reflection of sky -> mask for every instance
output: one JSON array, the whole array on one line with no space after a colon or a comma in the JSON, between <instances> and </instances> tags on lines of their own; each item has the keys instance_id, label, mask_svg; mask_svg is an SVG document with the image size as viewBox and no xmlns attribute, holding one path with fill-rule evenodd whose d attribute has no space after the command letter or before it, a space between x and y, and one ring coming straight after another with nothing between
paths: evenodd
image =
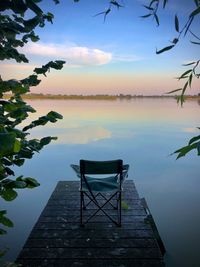
<instances>
[{"instance_id":1,"label":"reflection of sky","mask_svg":"<svg viewBox=\"0 0 200 267\"><path fill-rule=\"evenodd\" d=\"M136 99L132 101L71 101L55 100L29 101L39 112L32 114L31 118L32 120L39 116L43 115L51 110L55 110L63 115L63 119L54 124L49 124L45 127L37 127L32 130L34 136L38 138L47 135L57 136L58 140L52 143L57 144L84 144L109 138L111 144L113 139L122 139L123 141L141 138L153 133L154 138L157 134L159 139L161 135L168 134L175 130L177 135L184 133L192 134L199 131L195 126L198 126L199 120L198 111L199 107L195 101L188 101L183 108L177 105L175 100L171 99L164 99L156 100L156 105L154 99L148 99L148 102L144 99Z\"/></svg>"},{"instance_id":2,"label":"reflection of sky","mask_svg":"<svg viewBox=\"0 0 200 267\"><path fill-rule=\"evenodd\" d=\"M52 142L55 144L87 144L91 142L98 141L102 139L109 138L111 137L111 132L100 126L94 126L88 125L90 126L84 126L71 128L67 128L53 129L56 131L52 131L52 129L48 128L45 131L48 135L49 131L53 137L54 133L58 137L57 142ZM44 133L41 128L41 131L38 131L41 133L41 137Z\"/></svg>"},{"instance_id":3,"label":"reflection of sky","mask_svg":"<svg viewBox=\"0 0 200 267\"><path fill-rule=\"evenodd\" d=\"M199 132L198 128L191 127L189 128L185 128L184 127L183 132L194 133L198 133Z\"/></svg>"},{"instance_id":4,"label":"reflection of sky","mask_svg":"<svg viewBox=\"0 0 200 267\"><path fill-rule=\"evenodd\" d=\"M104 160L121 158L130 165L129 179L134 179L140 195L146 198L168 251L167 259L170 263L166 267L177 266L186 267L195 265L200 258L199 254L200 240L196 237L200 235L199 229L200 221L200 216L198 212L200 200L199 157L196 156L196 152L192 152L186 157L177 161L174 156L168 156L174 151L181 146L185 145L189 138L199 133L193 132L200 122L199 113L200 107L196 101L187 101L183 108L178 107L174 99L135 99L131 101L52 101L48 100L38 101L30 101L34 107L38 110L38 114L32 114L32 119L47 113L51 110L55 110L63 115L63 119L54 124L49 124L45 127L39 127L32 131L35 137L40 137L48 135L57 136L59 139L43 149L40 153L35 155L32 160L27 160L23 168L16 168L16 173L37 178L41 184L39 188L32 190L21 190L16 201L9 203L8 214L15 222L16 227L7 237L7 245L13 249L11 254L15 257L48 199L58 180L70 180L77 179L70 167L71 162L77 164L81 158L87 159ZM20 216L15 212L20 209L25 211L26 216ZM187 248L184 258L182 252ZM30 210L30 203L34 208Z\"/></svg>"}]
</instances>

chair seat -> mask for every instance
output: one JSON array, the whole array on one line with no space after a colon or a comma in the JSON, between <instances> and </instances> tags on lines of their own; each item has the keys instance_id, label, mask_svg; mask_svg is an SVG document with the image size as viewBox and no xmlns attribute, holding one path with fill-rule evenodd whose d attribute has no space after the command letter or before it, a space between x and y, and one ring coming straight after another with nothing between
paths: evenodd
<instances>
[{"instance_id":1,"label":"chair seat","mask_svg":"<svg viewBox=\"0 0 200 267\"><path fill-rule=\"evenodd\" d=\"M117 182L117 178L116 176L112 176L104 178L95 178L87 176L85 177L88 183L91 190L97 192L106 192L115 191L119 190L119 183ZM82 191L88 191L88 188L85 182L83 182L82 187Z\"/></svg>"}]
</instances>

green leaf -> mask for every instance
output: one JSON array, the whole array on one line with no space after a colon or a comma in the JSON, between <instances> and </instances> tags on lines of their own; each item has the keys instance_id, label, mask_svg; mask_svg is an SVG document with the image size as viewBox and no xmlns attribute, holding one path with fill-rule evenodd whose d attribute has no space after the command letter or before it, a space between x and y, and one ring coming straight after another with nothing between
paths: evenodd
<instances>
[{"instance_id":1,"label":"green leaf","mask_svg":"<svg viewBox=\"0 0 200 267\"><path fill-rule=\"evenodd\" d=\"M22 148L18 153L18 157L21 158L26 158L31 159L33 155L34 154L32 150L28 148Z\"/></svg>"},{"instance_id":2,"label":"green leaf","mask_svg":"<svg viewBox=\"0 0 200 267\"><path fill-rule=\"evenodd\" d=\"M4 158L1 159L2 163L7 166L10 166L14 163L12 161L4 157Z\"/></svg>"},{"instance_id":3,"label":"green leaf","mask_svg":"<svg viewBox=\"0 0 200 267\"><path fill-rule=\"evenodd\" d=\"M183 94L179 95L181 96L177 96L177 103L179 103L180 101L181 105L182 106L185 100L185 98Z\"/></svg>"},{"instance_id":4,"label":"green leaf","mask_svg":"<svg viewBox=\"0 0 200 267\"><path fill-rule=\"evenodd\" d=\"M191 74L190 73L189 80L189 85L191 89L193 75Z\"/></svg>"},{"instance_id":5,"label":"green leaf","mask_svg":"<svg viewBox=\"0 0 200 267\"><path fill-rule=\"evenodd\" d=\"M35 75L30 75L29 77L22 80L21 81L22 84L30 86L36 86L42 81L38 79L37 75L33 74Z\"/></svg>"},{"instance_id":6,"label":"green leaf","mask_svg":"<svg viewBox=\"0 0 200 267\"><path fill-rule=\"evenodd\" d=\"M26 0L26 3L27 5L35 14L40 15L44 12L35 4L33 0Z\"/></svg>"},{"instance_id":7,"label":"green leaf","mask_svg":"<svg viewBox=\"0 0 200 267\"><path fill-rule=\"evenodd\" d=\"M128 210L129 208L128 204L126 202L122 201L121 206L122 204L122 209Z\"/></svg>"},{"instance_id":8,"label":"green leaf","mask_svg":"<svg viewBox=\"0 0 200 267\"><path fill-rule=\"evenodd\" d=\"M18 166L22 166L24 164L25 160L23 159L15 159L14 161L13 159L13 164L17 165Z\"/></svg>"},{"instance_id":9,"label":"green leaf","mask_svg":"<svg viewBox=\"0 0 200 267\"><path fill-rule=\"evenodd\" d=\"M149 5L150 6L154 5L152 4L159 1L160 0L152 0Z\"/></svg>"},{"instance_id":10,"label":"green leaf","mask_svg":"<svg viewBox=\"0 0 200 267\"><path fill-rule=\"evenodd\" d=\"M190 139L189 144L190 145L198 140L200 140L200 135L196 136Z\"/></svg>"},{"instance_id":11,"label":"green leaf","mask_svg":"<svg viewBox=\"0 0 200 267\"><path fill-rule=\"evenodd\" d=\"M192 41L190 42L196 45L200 45L200 42L196 42Z\"/></svg>"},{"instance_id":12,"label":"green leaf","mask_svg":"<svg viewBox=\"0 0 200 267\"><path fill-rule=\"evenodd\" d=\"M28 20L25 20L24 23L26 31L26 32L30 32L31 31L39 24L41 19L40 16L36 16Z\"/></svg>"},{"instance_id":13,"label":"green leaf","mask_svg":"<svg viewBox=\"0 0 200 267\"><path fill-rule=\"evenodd\" d=\"M177 79L181 79L185 77L186 77L186 75L192 72L192 69L190 69L186 71Z\"/></svg>"},{"instance_id":14,"label":"green leaf","mask_svg":"<svg viewBox=\"0 0 200 267\"><path fill-rule=\"evenodd\" d=\"M155 9L150 6L144 5L143 5L146 9L150 10L154 10Z\"/></svg>"},{"instance_id":15,"label":"green leaf","mask_svg":"<svg viewBox=\"0 0 200 267\"><path fill-rule=\"evenodd\" d=\"M60 60L55 60L57 61L52 62L54 61L50 61L50 62L44 66L47 66L49 68L53 68L57 70L59 70L63 68L63 65L67 62Z\"/></svg>"},{"instance_id":16,"label":"green leaf","mask_svg":"<svg viewBox=\"0 0 200 267\"><path fill-rule=\"evenodd\" d=\"M42 74L46 76L45 73L50 69L48 67L44 66L41 67L43 68L36 68L35 67L34 72L38 74Z\"/></svg>"},{"instance_id":17,"label":"green leaf","mask_svg":"<svg viewBox=\"0 0 200 267\"><path fill-rule=\"evenodd\" d=\"M0 228L0 235L4 235L8 232L6 231L4 231L6 230ZM6 252L7 251L0 251L0 257L4 256Z\"/></svg>"},{"instance_id":18,"label":"green leaf","mask_svg":"<svg viewBox=\"0 0 200 267\"><path fill-rule=\"evenodd\" d=\"M5 170L8 175L14 175L14 171L9 168L10 167L5 167Z\"/></svg>"},{"instance_id":19,"label":"green leaf","mask_svg":"<svg viewBox=\"0 0 200 267\"><path fill-rule=\"evenodd\" d=\"M23 179L27 184L27 188L32 188L40 186L41 185L37 182L38 181L33 178L27 177L29 178L25 178Z\"/></svg>"},{"instance_id":20,"label":"green leaf","mask_svg":"<svg viewBox=\"0 0 200 267\"><path fill-rule=\"evenodd\" d=\"M54 16L52 13L48 12L46 16L45 14L45 19L46 17L47 21L51 22L51 24L53 24L53 20Z\"/></svg>"},{"instance_id":21,"label":"green leaf","mask_svg":"<svg viewBox=\"0 0 200 267\"><path fill-rule=\"evenodd\" d=\"M200 6L199 6L188 16L191 18L199 14L200 12Z\"/></svg>"},{"instance_id":22,"label":"green leaf","mask_svg":"<svg viewBox=\"0 0 200 267\"><path fill-rule=\"evenodd\" d=\"M16 191L12 189L9 188L7 189L4 188L0 195L1 195L2 198L7 201L11 201L15 199L17 196L18 195Z\"/></svg>"},{"instance_id":23,"label":"green leaf","mask_svg":"<svg viewBox=\"0 0 200 267\"><path fill-rule=\"evenodd\" d=\"M182 95L184 95L187 87L188 86L188 82L186 82L182 90Z\"/></svg>"},{"instance_id":24,"label":"green leaf","mask_svg":"<svg viewBox=\"0 0 200 267\"><path fill-rule=\"evenodd\" d=\"M13 149L15 153L19 152L21 148L21 142L19 140L15 139L14 148L15 149Z\"/></svg>"},{"instance_id":25,"label":"green leaf","mask_svg":"<svg viewBox=\"0 0 200 267\"><path fill-rule=\"evenodd\" d=\"M57 137L52 137L48 136L50 137L45 137L40 140L40 144L43 146L44 146L50 143L52 139L53 140L57 140Z\"/></svg>"},{"instance_id":26,"label":"green leaf","mask_svg":"<svg viewBox=\"0 0 200 267\"><path fill-rule=\"evenodd\" d=\"M53 111L51 111L46 115L50 118L63 119L63 116L57 112Z\"/></svg>"},{"instance_id":27,"label":"green leaf","mask_svg":"<svg viewBox=\"0 0 200 267\"><path fill-rule=\"evenodd\" d=\"M199 1L198 0L194 0L194 2L198 8L199 5Z\"/></svg>"},{"instance_id":28,"label":"green leaf","mask_svg":"<svg viewBox=\"0 0 200 267\"><path fill-rule=\"evenodd\" d=\"M17 110L18 106L17 108L17 105L9 101L4 101L4 103L0 103L3 105L5 111L7 112L11 112Z\"/></svg>"},{"instance_id":29,"label":"green leaf","mask_svg":"<svg viewBox=\"0 0 200 267\"><path fill-rule=\"evenodd\" d=\"M184 156L189 152L192 150L197 148L197 144L199 143L193 143L195 144L185 146L175 151L174 153L178 153L177 159L179 159L179 158Z\"/></svg>"},{"instance_id":30,"label":"green leaf","mask_svg":"<svg viewBox=\"0 0 200 267\"><path fill-rule=\"evenodd\" d=\"M200 157L200 140L197 144L198 157L199 155Z\"/></svg>"},{"instance_id":31,"label":"green leaf","mask_svg":"<svg viewBox=\"0 0 200 267\"><path fill-rule=\"evenodd\" d=\"M174 46L175 45L172 45L168 46L160 50L156 50L156 54L159 54L169 50L173 48Z\"/></svg>"},{"instance_id":32,"label":"green leaf","mask_svg":"<svg viewBox=\"0 0 200 267\"><path fill-rule=\"evenodd\" d=\"M173 44L177 44L179 40L178 38L174 38L172 42Z\"/></svg>"},{"instance_id":33,"label":"green leaf","mask_svg":"<svg viewBox=\"0 0 200 267\"><path fill-rule=\"evenodd\" d=\"M12 181L11 185L13 189L14 188L17 189L21 189L26 188L27 185L26 182L22 181Z\"/></svg>"},{"instance_id":34,"label":"green leaf","mask_svg":"<svg viewBox=\"0 0 200 267\"><path fill-rule=\"evenodd\" d=\"M10 8L16 13L23 14L27 9L27 7L23 0L19 0L15 1L10 1Z\"/></svg>"},{"instance_id":35,"label":"green leaf","mask_svg":"<svg viewBox=\"0 0 200 267\"><path fill-rule=\"evenodd\" d=\"M187 66L192 65L196 63L195 61L185 64L183 64L183 66Z\"/></svg>"},{"instance_id":36,"label":"green leaf","mask_svg":"<svg viewBox=\"0 0 200 267\"><path fill-rule=\"evenodd\" d=\"M170 94L175 92L182 91L182 88L178 88L180 89L176 89L166 93L166 94Z\"/></svg>"},{"instance_id":37,"label":"green leaf","mask_svg":"<svg viewBox=\"0 0 200 267\"><path fill-rule=\"evenodd\" d=\"M159 25L159 19L157 15L158 14L153 14L157 24L158 27Z\"/></svg>"},{"instance_id":38,"label":"green leaf","mask_svg":"<svg viewBox=\"0 0 200 267\"><path fill-rule=\"evenodd\" d=\"M0 217L6 214L8 212L5 210L0 210Z\"/></svg>"},{"instance_id":39,"label":"green leaf","mask_svg":"<svg viewBox=\"0 0 200 267\"><path fill-rule=\"evenodd\" d=\"M0 156L8 155L14 153L15 138L15 134L13 133L0 133Z\"/></svg>"},{"instance_id":40,"label":"green leaf","mask_svg":"<svg viewBox=\"0 0 200 267\"><path fill-rule=\"evenodd\" d=\"M146 18L152 16L152 14L147 14L139 17L143 18Z\"/></svg>"},{"instance_id":41,"label":"green leaf","mask_svg":"<svg viewBox=\"0 0 200 267\"><path fill-rule=\"evenodd\" d=\"M5 226L9 227L13 227L14 225L12 221L8 218L4 216L0 216L0 223L4 225Z\"/></svg>"},{"instance_id":42,"label":"green leaf","mask_svg":"<svg viewBox=\"0 0 200 267\"><path fill-rule=\"evenodd\" d=\"M175 15L175 28L178 33L179 31L179 21L177 15Z\"/></svg>"},{"instance_id":43,"label":"green leaf","mask_svg":"<svg viewBox=\"0 0 200 267\"><path fill-rule=\"evenodd\" d=\"M168 1L168 0L164 0L163 3L163 7L164 9L166 5Z\"/></svg>"}]
</instances>

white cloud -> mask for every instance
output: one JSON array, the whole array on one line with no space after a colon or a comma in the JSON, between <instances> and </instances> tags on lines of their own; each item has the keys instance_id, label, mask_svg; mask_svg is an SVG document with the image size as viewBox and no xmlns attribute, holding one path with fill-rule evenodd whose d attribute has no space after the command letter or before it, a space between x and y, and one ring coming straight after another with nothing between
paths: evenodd
<instances>
[{"instance_id":1,"label":"white cloud","mask_svg":"<svg viewBox=\"0 0 200 267\"><path fill-rule=\"evenodd\" d=\"M56 135L58 138L57 142L54 143L57 144L59 143L62 144L86 144L104 139L107 139L111 137L111 132L108 130L102 127L98 126L82 126L82 127L67 129L64 133L56 134Z\"/></svg>"},{"instance_id":2,"label":"white cloud","mask_svg":"<svg viewBox=\"0 0 200 267\"><path fill-rule=\"evenodd\" d=\"M111 138L112 133L107 129L101 126L90 125L84 126L79 126L75 124L71 123L67 128L61 128L45 127L45 129L35 128L32 133L32 137L39 139L41 136L48 135L49 132L51 132L52 136L56 136L59 138L54 142L51 143L53 144L87 144L92 142L96 142L100 140L107 139Z\"/></svg>"},{"instance_id":3,"label":"white cloud","mask_svg":"<svg viewBox=\"0 0 200 267\"><path fill-rule=\"evenodd\" d=\"M61 59L66 60L70 65L75 66L80 66L101 65L106 64L110 62L112 58L112 54L111 53L100 50L100 49L77 46L61 45L55 44L33 43L29 43L23 50L24 53L35 55L58 58Z\"/></svg>"}]
</instances>

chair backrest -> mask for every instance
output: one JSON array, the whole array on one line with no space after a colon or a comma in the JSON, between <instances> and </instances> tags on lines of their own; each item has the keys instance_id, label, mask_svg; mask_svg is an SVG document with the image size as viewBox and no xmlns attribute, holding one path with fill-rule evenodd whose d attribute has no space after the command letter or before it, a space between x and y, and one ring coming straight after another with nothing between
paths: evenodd
<instances>
[{"instance_id":1,"label":"chair backrest","mask_svg":"<svg viewBox=\"0 0 200 267\"><path fill-rule=\"evenodd\" d=\"M116 173L121 174L122 172L123 160L119 159L118 160L106 161L97 161L83 160L84 159L80 160L80 170L81 174L111 174Z\"/></svg>"}]
</instances>

